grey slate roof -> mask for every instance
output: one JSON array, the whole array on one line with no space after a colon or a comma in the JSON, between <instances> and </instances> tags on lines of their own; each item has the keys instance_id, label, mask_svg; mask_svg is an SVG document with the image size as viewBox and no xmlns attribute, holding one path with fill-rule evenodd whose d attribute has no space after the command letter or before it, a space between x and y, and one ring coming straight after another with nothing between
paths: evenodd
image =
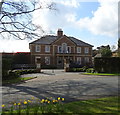
<instances>
[{"instance_id":1,"label":"grey slate roof","mask_svg":"<svg viewBox=\"0 0 120 115\"><path fill-rule=\"evenodd\" d=\"M30 43L31 44L48 44L48 45L54 42L57 38L57 36L53 36L47 35L45 36L44 36L37 40Z\"/></svg>"},{"instance_id":2,"label":"grey slate roof","mask_svg":"<svg viewBox=\"0 0 120 115\"><path fill-rule=\"evenodd\" d=\"M54 41L58 39L58 37L57 36L47 35L45 36L44 36L37 40L30 43L31 44L44 44L49 45L54 42ZM93 46L80 40L73 37L68 37L67 35L68 38L78 46L86 46L93 47Z\"/></svg>"},{"instance_id":3,"label":"grey slate roof","mask_svg":"<svg viewBox=\"0 0 120 115\"><path fill-rule=\"evenodd\" d=\"M73 37L68 37L78 46L89 46L93 47L93 46L80 40Z\"/></svg>"}]
</instances>

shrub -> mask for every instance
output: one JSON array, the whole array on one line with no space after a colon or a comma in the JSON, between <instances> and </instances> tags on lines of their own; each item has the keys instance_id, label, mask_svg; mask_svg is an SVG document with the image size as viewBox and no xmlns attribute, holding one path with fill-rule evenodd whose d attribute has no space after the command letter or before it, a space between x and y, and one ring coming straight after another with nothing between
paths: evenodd
<instances>
[{"instance_id":1,"label":"shrub","mask_svg":"<svg viewBox=\"0 0 120 115\"><path fill-rule=\"evenodd\" d=\"M85 65L84 67L80 68L70 68L70 71L73 72L85 72L87 68Z\"/></svg>"},{"instance_id":2,"label":"shrub","mask_svg":"<svg viewBox=\"0 0 120 115\"><path fill-rule=\"evenodd\" d=\"M92 68L89 68L85 71L88 73L94 73L96 71Z\"/></svg>"},{"instance_id":3,"label":"shrub","mask_svg":"<svg viewBox=\"0 0 120 115\"><path fill-rule=\"evenodd\" d=\"M10 59L3 59L2 62L2 77L3 75L2 79L7 79L8 77L8 72L11 68L11 66L12 60Z\"/></svg>"}]
</instances>

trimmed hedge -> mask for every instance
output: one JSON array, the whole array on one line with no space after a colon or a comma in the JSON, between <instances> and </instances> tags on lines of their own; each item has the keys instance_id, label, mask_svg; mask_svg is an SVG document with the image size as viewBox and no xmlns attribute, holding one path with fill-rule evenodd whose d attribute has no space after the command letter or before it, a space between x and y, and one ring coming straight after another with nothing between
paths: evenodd
<instances>
[{"instance_id":1,"label":"trimmed hedge","mask_svg":"<svg viewBox=\"0 0 120 115\"><path fill-rule=\"evenodd\" d=\"M86 72L87 68L85 65L84 67L80 68L70 68L70 72Z\"/></svg>"},{"instance_id":2,"label":"trimmed hedge","mask_svg":"<svg viewBox=\"0 0 120 115\"><path fill-rule=\"evenodd\" d=\"M94 61L94 67L95 71L97 71L99 73L120 73L120 57L101 57L99 58L95 58Z\"/></svg>"}]
</instances>

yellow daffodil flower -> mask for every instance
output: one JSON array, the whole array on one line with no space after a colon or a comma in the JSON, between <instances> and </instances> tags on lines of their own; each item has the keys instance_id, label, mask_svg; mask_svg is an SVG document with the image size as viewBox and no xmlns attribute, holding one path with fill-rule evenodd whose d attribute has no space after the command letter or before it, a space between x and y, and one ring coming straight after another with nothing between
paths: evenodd
<instances>
[{"instance_id":1,"label":"yellow daffodil flower","mask_svg":"<svg viewBox=\"0 0 120 115\"><path fill-rule=\"evenodd\" d=\"M5 106L3 103L2 105L3 109Z\"/></svg>"},{"instance_id":2,"label":"yellow daffodil flower","mask_svg":"<svg viewBox=\"0 0 120 115\"><path fill-rule=\"evenodd\" d=\"M18 105L21 105L21 103L18 103Z\"/></svg>"},{"instance_id":3,"label":"yellow daffodil flower","mask_svg":"<svg viewBox=\"0 0 120 115\"><path fill-rule=\"evenodd\" d=\"M47 102L50 103L50 101Z\"/></svg>"},{"instance_id":4,"label":"yellow daffodil flower","mask_svg":"<svg viewBox=\"0 0 120 115\"><path fill-rule=\"evenodd\" d=\"M60 97L58 97L58 100L60 100Z\"/></svg>"},{"instance_id":5,"label":"yellow daffodil flower","mask_svg":"<svg viewBox=\"0 0 120 115\"><path fill-rule=\"evenodd\" d=\"M66 99L62 98L62 102L63 101Z\"/></svg>"},{"instance_id":6,"label":"yellow daffodil flower","mask_svg":"<svg viewBox=\"0 0 120 115\"><path fill-rule=\"evenodd\" d=\"M53 104L55 101L57 100L53 100Z\"/></svg>"},{"instance_id":7,"label":"yellow daffodil flower","mask_svg":"<svg viewBox=\"0 0 120 115\"><path fill-rule=\"evenodd\" d=\"M24 104L27 104L27 101L24 101Z\"/></svg>"},{"instance_id":8,"label":"yellow daffodil flower","mask_svg":"<svg viewBox=\"0 0 120 115\"><path fill-rule=\"evenodd\" d=\"M28 102L31 102L29 99Z\"/></svg>"},{"instance_id":9,"label":"yellow daffodil flower","mask_svg":"<svg viewBox=\"0 0 120 115\"><path fill-rule=\"evenodd\" d=\"M14 103L14 106L16 106L16 103Z\"/></svg>"},{"instance_id":10,"label":"yellow daffodil flower","mask_svg":"<svg viewBox=\"0 0 120 115\"><path fill-rule=\"evenodd\" d=\"M57 102L58 102L58 100L54 100Z\"/></svg>"}]
</instances>

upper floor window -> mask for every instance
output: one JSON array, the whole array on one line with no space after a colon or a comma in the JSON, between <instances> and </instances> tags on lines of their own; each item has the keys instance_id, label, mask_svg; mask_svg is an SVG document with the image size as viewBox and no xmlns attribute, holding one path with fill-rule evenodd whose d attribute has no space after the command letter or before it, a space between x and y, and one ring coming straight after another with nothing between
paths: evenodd
<instances>
[{"instance_id":1,"label":"upper floor window","mask_svg":"<svg viewBox=\"0 0 120 115\"><path fill-rule=\"evenodd\" d=\"M68 47L66 43L62 43L62 45L60 46L58 46L58 53L70 53L71 51L71 47L69 45Z\"/></svg>"},{"instance_id":2,"label":"upper floor window","mask_svg":"<svg viewBox=\"0 0 120 115\"><path fill-rule=\"evenodd\" d=\"M67 53L67 45L68 44L64 43L62 45L62 51L63 53Z\"/></svg>"},{"instance_id":3,"label":"upper floor window","mask_svg":"<svg viewBox=\"0 0 120 115\"><path fill-rule=\"evenodd\" d=\"M35 52L40 52L40 45L36 45L35 48Z\"/></svg>"},{"instance_id":4,"label":"upper floor window","mask_svg":"<svg viewBox=\"0 0 120 115\"><path fill-rule=\"evenodd\" d=\"M71 47L69 46L67 46L67 53L71 53Z\"/></svg>"},{"instance_id":5,"label":"upper floor window","mask_svg":"<svg viewBox=\"0 0 120 115\"><path fill-rule=\"evenodd\" d=\"M89 48L87 47L85 47L85 53L89 53Z\"/></svg>"},{"instance_id":6,"label":"upper floor window","mask_svg":"<svg viewBox=\"0 0 120 115\"><path fill-rule=\"evenodd\" d=\"M45 52L50 52L50 47L51 46L47 45L45 47Z\"/></svg>"},{"instance_id":7,"label":"upper floor window","mask_svg":"<svg viewBox=\"0 0 120 115\"><path fill-rule=\"evenodd\" d=\"M58 53L62 53L62 47L60 46L58 46Z\"/></svg>"},{"instance_id":8,"label":"upper floor window","mask_svg":"<svg viewBox=\"0 0 120 115\"><path fill-rule=\"evenodd\" d=\"M77 53L81 53L81 47L77 47Z\"/></svg>"}]
</instances>

